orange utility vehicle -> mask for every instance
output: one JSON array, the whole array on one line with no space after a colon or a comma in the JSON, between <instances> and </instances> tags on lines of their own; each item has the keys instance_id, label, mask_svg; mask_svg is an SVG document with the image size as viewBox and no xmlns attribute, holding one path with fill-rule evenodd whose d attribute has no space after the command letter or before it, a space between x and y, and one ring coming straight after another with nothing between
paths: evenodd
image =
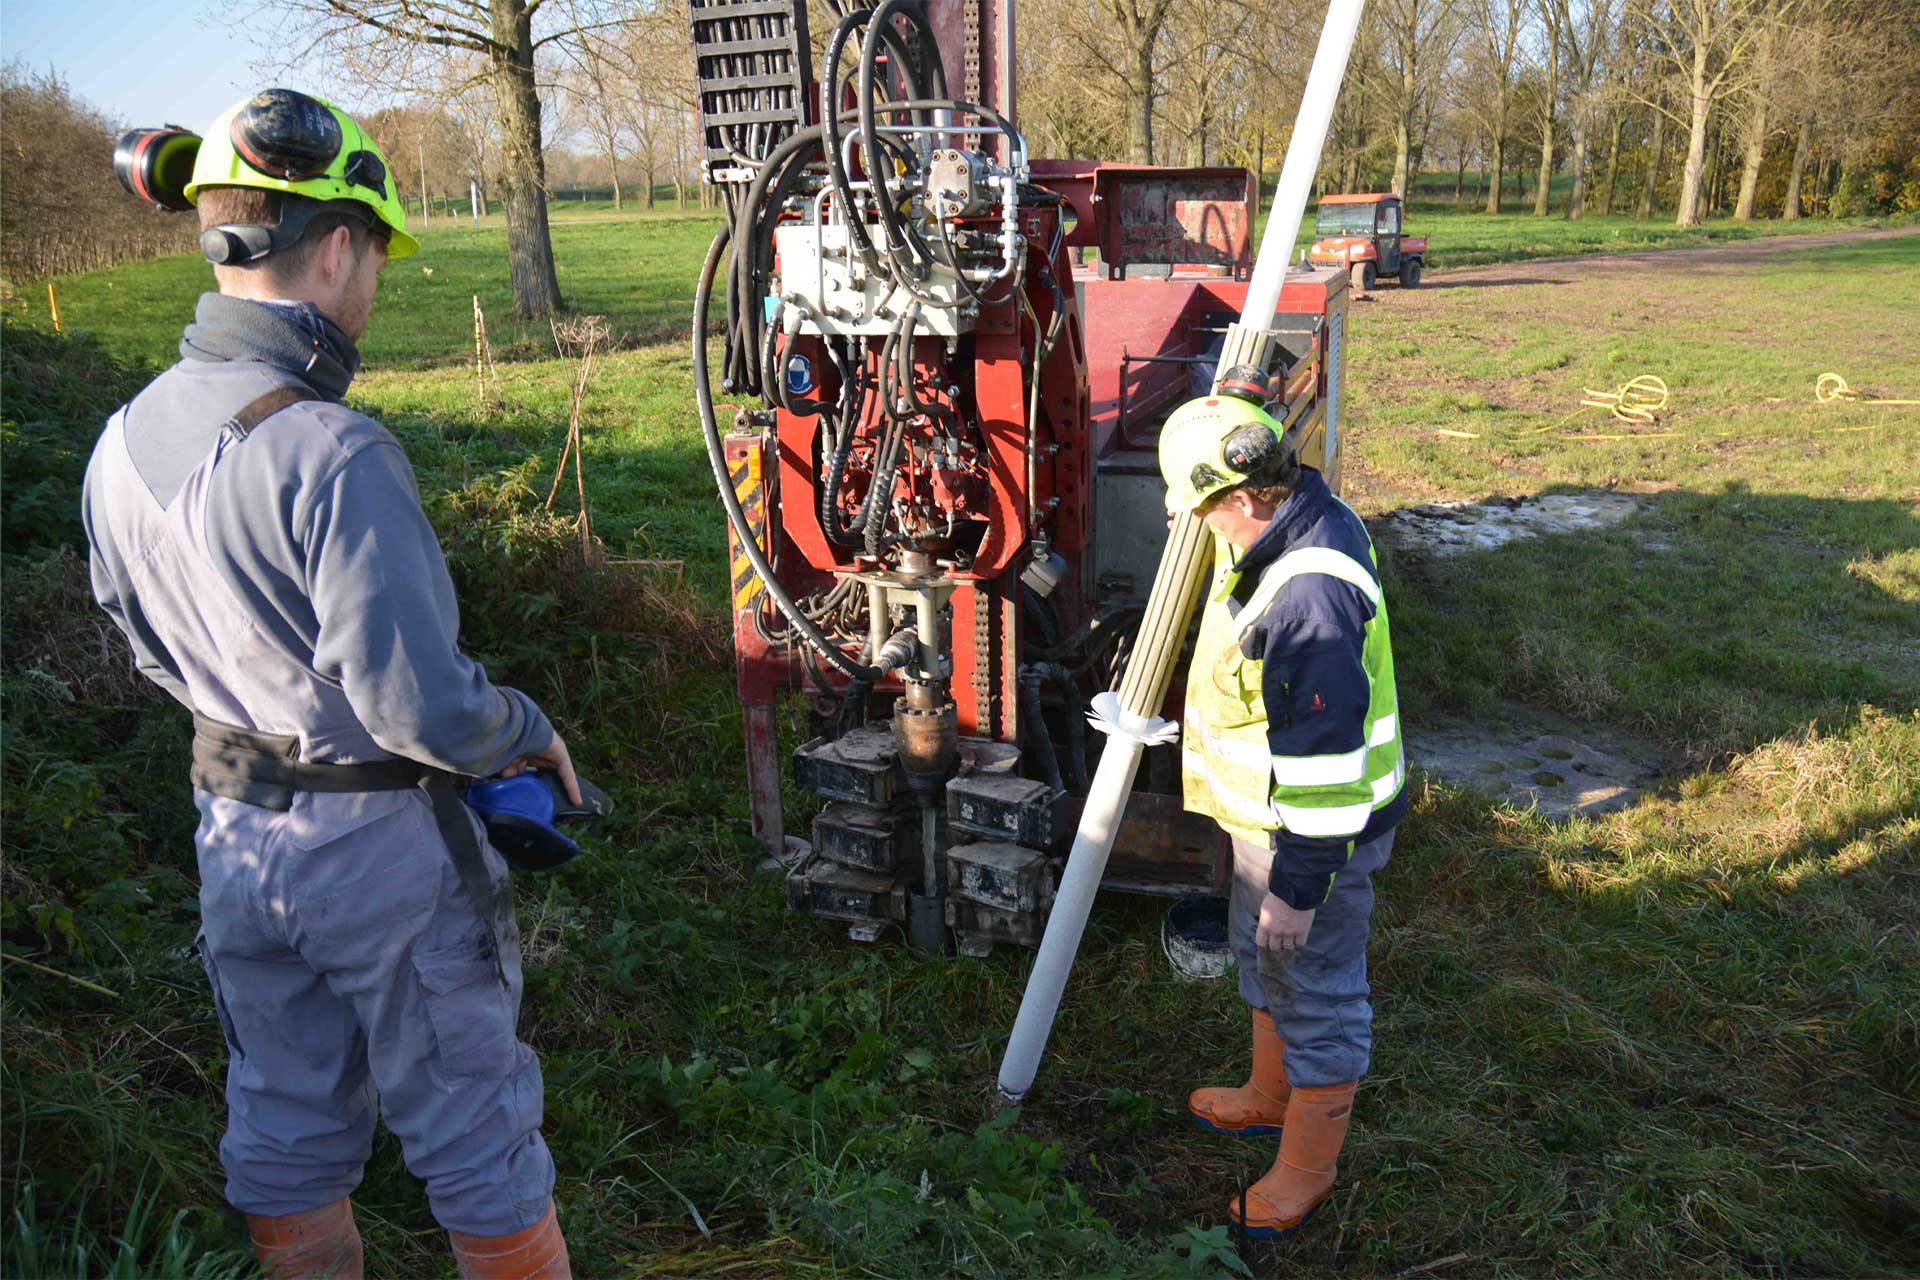
<instances>
[{"instance_id":1,"label":"orange utility vehicle","mask_svg":"<svg viewBox=\"0 0 1920 1280\"><path fill-rule=\"evenodd\" d=\"M1379 277L1396 278L1403 288L1418 287L1425 264L1428 238L1402 235L1402 199L1391 193L1323 195L1318 204L1315 241L1307 254L1309 263L1317 267L1339 266L1349 270L1352 290L1362 293L1371 291Z\"/></svg>"}]
</instances>

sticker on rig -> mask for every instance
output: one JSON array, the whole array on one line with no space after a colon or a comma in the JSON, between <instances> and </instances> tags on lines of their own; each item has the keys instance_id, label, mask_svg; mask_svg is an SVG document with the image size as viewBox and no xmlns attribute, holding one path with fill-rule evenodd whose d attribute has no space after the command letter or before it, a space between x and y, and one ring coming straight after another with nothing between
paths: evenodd
<instances>
[{"instance_id":1,"label":"sticker on rig","mask_svg":"<svg viewBox=\"0 0 1920 1280\"><path fill-rule=\"evenodd\" d=\"M761 454L756 447L729 467L729 476L756 542L764 549L766 545L766 514L763 500ZM744 550L736 545L731 565L731 577L735 611L744 610L765 587Z\"/></svg>"}]
</instances>

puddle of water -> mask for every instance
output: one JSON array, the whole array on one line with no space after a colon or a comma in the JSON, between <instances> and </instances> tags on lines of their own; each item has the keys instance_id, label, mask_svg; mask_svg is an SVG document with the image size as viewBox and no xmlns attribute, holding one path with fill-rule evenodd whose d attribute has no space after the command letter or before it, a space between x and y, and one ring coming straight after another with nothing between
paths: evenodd
<instances>
[{"instance_id":1,"label":"puddle of water","mask_svg":"<svg viewBox=\"0 0 1920 1280\"><path fill-rule=\"evenodd\" d=\"M1579 494L1554 494L1482 503L1455 502L1427 504L1391 512L1375 523L1376 536L1406 549L1444 555L1498 547L1517 540L1544 535L1595 530L1619 524L1642 508L1642 500L1625 494L1600 492Z\"/></svg>"},{"instance_id":2,"label":"puddle of water","mask_svg":"<svg viewBox=\"0 0 1920 1280\"><path fill-rule=\"evenodd\" d=\"M1614 731L1593 729L1526 707L1509 705L1485 721L1452 720L1408 725L1407 743L1409 762L1447 783L1484 793L1557 820L1601 815L1629 807L1658 776L1661 766L1659 750Z\"/></svg>"}]
</instances>

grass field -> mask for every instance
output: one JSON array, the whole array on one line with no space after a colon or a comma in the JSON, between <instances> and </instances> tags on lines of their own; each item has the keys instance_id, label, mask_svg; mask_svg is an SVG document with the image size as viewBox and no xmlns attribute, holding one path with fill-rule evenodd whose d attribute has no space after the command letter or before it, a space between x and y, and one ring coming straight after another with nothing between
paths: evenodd
<instances>
[{"instance_id":1,"label":"grass field","mask_svg":"<svg viewBox=\"0 0 1920 1280\"><path fill-rule=\"evenodd\" d=\"M1558 825L1422 779L1380 891L1375 940L1376 1050L1335 1202L1299 1244L1250 1253L1254 1272L1445 1275L1897 1275L1920 1269L1920 478L1920 411L1811 403L1812 378L1827 368L1880 395L1920 396L1920 236L1653 269L1506 269L1361 304L1350 319L1345 424L1349 495L1368 516L1411 502L1619 486L1649 499L1626 525L1450 559L1388 558L1400 675L1410 726L1519 701L1646 736L1676 763L1665 784L1624 814ZM895 940L855 949L830 925L784 913L776 886L752 880L724 624L722 533L689 404L683 316L708 221L659 216L557 226L562 280L576 306L607 314L625 340L588 392L586 470L595 526L616 558L684 560L684 575L572 567L568 525L540 509L564 425L567 366L500 321L505 407L475 407L469 296L503 317L498 231L435 230L422 257L391 269L353 400L394 428L412 455L462 588L468 647L555 713L588 773L617 789L623 810L580 865L519 888L529 967L523 1033L542 1053L561 1207L579 1275L1217 1275L1243 1271L1219 1226L1222 1202L1271 1152L1188 1128L1184 1092L1244 1068L1244 1017L1230 987L1175 984L1159 952L1157 905L1105 899L1096 910L1036 1094L1015 1121L989 1122L986 1098L1029 957L926 963ZM7 444L3 1072L5 1274L106 1273L125 1238L123 1274L225 1274L244 1239L219 1200L221 1039L193 959L192 811L179 778L186 722L109 662L61 516L97 415L169 352L205 269L178 259L59 282L72 341L8 323L4 385ZM384 1133L357 1199L373 1274L452 1274L425 1202ZM1667 378L1674 403L1655 428L1616 428L1577 399L1645 370ZM1494 254L1532 257L1551 220L1454 218Z\"/></svg>"}]
</instances>

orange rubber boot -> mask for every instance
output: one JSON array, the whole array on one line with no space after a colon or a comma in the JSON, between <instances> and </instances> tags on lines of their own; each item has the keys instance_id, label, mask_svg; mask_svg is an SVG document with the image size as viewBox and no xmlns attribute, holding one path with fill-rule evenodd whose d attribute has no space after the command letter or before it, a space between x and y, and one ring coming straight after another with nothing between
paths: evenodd
<instances>
[{"instance_id":1,"label":"orange rubber boot","mask_svg":"<svg viewBox=\"0 0 1920 1280\"><path fill-rule=\"evenodd\" d=\"M1291 1091L1278 1158L1269 1172L1229 1203L1230 1218L1243 1226L1250 1238L1273 1239L1297 1230L1330 1195L1335 1181L1337 1159L1347 1134L1357 1082L1330 1086L1299 1086Z\"/></svg>"},{"instance_id":2,"label":"orange rubber boot","mask_svg":"<svg viewBox=\"0 0 1920 1280\"><path fill-rule=\"evenodd\" d=\"M1256 1009L1252 1012L1252 1071L1246 1083L1237 1088L1211 1087L1194 1090L1189 1096L1189 1110L1198 1126L1223 1133L1238 1136L1279 1135L1286 1117L1290 1092L1283 1064L1283 1043L1268 1012Z\"/></svg>"},{"instance_id":3,"label":"orange rubber boot","mask_svg":"<svg viewBox=\"0 0 1920 1280\"><path fill-rule=\"evenodd\" d=\"M487 1237L452 1231L448 1232L461 1280L571 1280L570 1259L551 1201L542 1218L532 1226L508 1235Z\"/></svg>"},{"instance_id":4,"label":"orange rubber boot","mask_svg":"<svg viewBox=\"0 0 1920 1280\"><path fill-rule=\"evenodd\" d=\"M364 1280L364 1256L362 1242L353 1218L350 1200L344 1198L319 1208L289 1215L267 1216L245 1215L252 1247L266 1274L274 1280Z\"/></svg>"}]
</instances>

